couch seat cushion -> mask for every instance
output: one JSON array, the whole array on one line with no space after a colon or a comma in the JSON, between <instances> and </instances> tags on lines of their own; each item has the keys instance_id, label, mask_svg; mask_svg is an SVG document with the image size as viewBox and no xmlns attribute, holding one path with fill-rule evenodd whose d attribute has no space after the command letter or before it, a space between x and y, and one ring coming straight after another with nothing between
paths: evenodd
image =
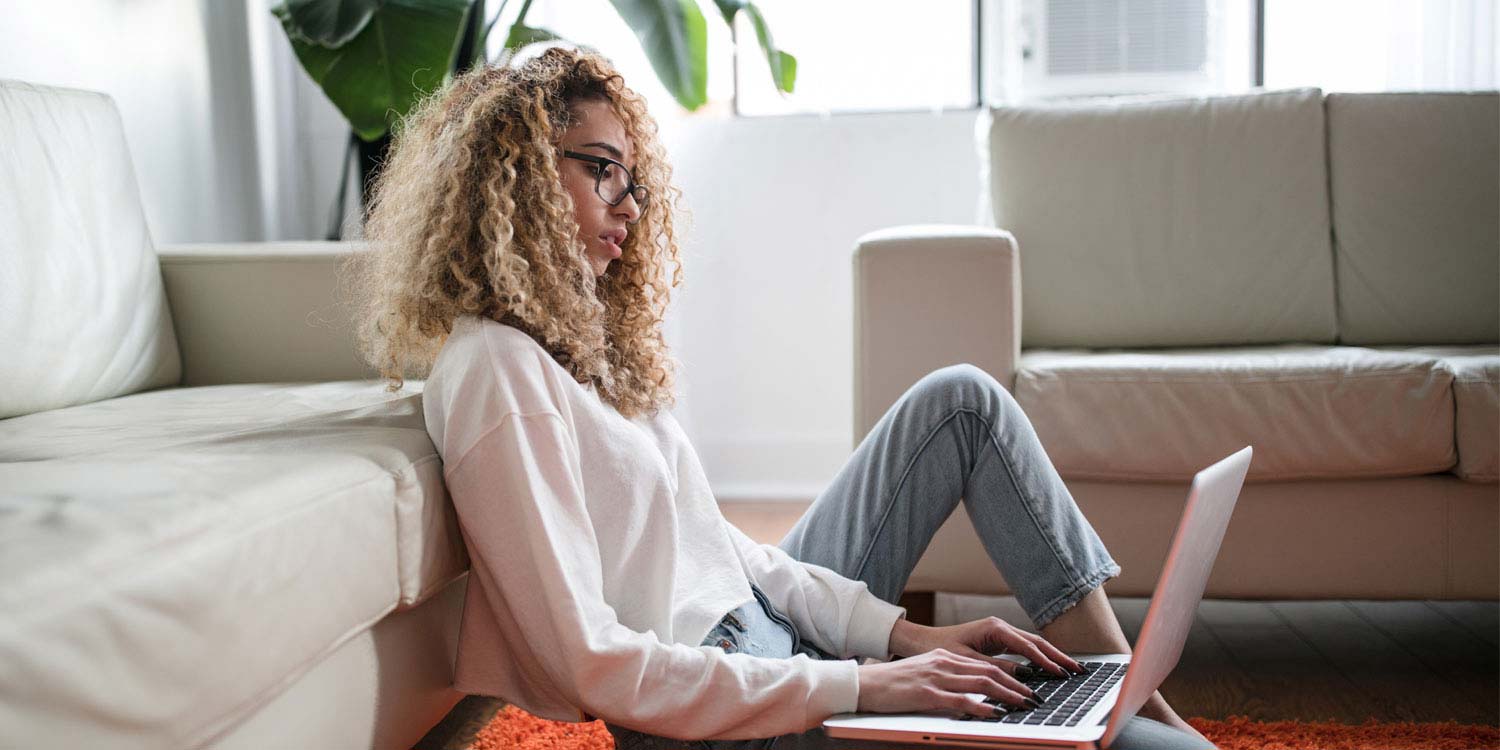
<instances>
[{"instance_id":1,"label":"couch seat cushion","mask_svg":"<svg viewBox=\"0 0 1500 750\"><path fill-rule=\"evenodd\" d=\"M423 426L419 392L386 393L377 381L290 385L235 385L153 391L0 421L0 577L0 726L52 726L60 747L106 724L116 728L117 746L192 746L251 711L348 638L406 602L421 598L461 572L467 563L441 480L441 464Z\"/></svg>"},{"instance_id":2,"label":"couch seat cushion","mask_svg":"<svg viewBox=\"0 0 1500 750\"><path fill-rule=\"evenodd\" d=\"M1399 348L1393 350L1437 358L1453 375L1457 461L1453 472L1465 480L1480 482L1500 482L1500 346L1492 345L1473 346L1435 346Z\"/></svg>"},{"instance_id":3,"label":"couch seat cushion","mask_svg":"<svg viewBox=\"0 0 1500 750\"><path fill-rule=\"evenodd\" d=\"M1033 423L1052 460L1064 477L1112 480L1186 480L1204 466L1248 444L1256 447L1251 480L1277 480L1417 475L1448 470L1455 465L1451 373L1432 356L1349 347L1292 345L1270 347L1121 351L1050 350L1022 352L1013 392Z\"/></svg>"}]
</instances>

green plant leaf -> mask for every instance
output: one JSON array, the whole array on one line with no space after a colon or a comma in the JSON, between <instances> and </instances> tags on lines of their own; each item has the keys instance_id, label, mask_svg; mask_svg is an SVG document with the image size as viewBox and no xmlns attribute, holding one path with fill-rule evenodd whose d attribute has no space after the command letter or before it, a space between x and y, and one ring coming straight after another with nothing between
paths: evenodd
<instances>
[{"instance_id":1,"label":"green plant leaf","mask_svg":"<svg viewBox=\"0 0 1500 750\"><path fill-rule=\"evenodd\" d=\"M561 39L558 35L546 29L527 26L518 22L511 27L504 46L508 50L515 51L529 44Z\"/></svg>"},{"instance_id":2,"label":"green plant leaf","mask_svg":"<svg viewBox=\"0 0 1500 750\"><path fill-rule=\"evenodd\" d=\"M695 0L610 0L613 6L635 33L661 81L683 107L691 111L703 105L707 99L707 37L705 21Z\"/></svg>"},{"instance_id":3,"label":"green plant leaf","mask_svg":"<svg viewBox=\"0 0 1500 750\"><path fill-rule=\"evenodd\" d=\"M298 37L288 3L272 9L287 31L292 47L304 68L346 118L362 140L376 141L423 95L437 88L453 68L465 21L473 0L384 0L359 33L333 50ZM340 0L324 0L336 5Z\"/></svg>"},{"instance_id":4,"label":"green plant leaf","mask_svg":"<svg viewBox=\"0 0 1500 750\"><path fill-rule=\"evenodd\" d=\"M288 35L328 48L337 48L358 35L367 25L381 4L381 0L287 0L274 10L286 26L288 18L292 25L286 27Z\"/></svg>"},{"instance_id":5,"label":"green plant leaf","mask_svg":"<svg viewBox=\"0 0 1500 750\"><path fill-rule=\"evenodd\" d=\"M468 60L455 60L455 73L460 67L465 70L482 65L487 59L486 43L490 24L486 22L486 0L471 0L468 20L473 22L465 24L465 29L471 32L468 38L460 41L460 53L467 46L469 54ZM500 4L503 11L503 0Z\"/></svg>"},{"instance_id":6,"label":"green plant leaf","mask_svg":"<svg viewBox=\"0 0 1500 750\"><path fill-rule=\"evenodd\" d=\"M713 0L728 24L733 28L736 15L742 11L748 15L755 30L760 47L768 62L774 83L780 91L790 93L794 90L797 66L796 58L789 53L777 49L769 29L759 8L748 0Z\"/></svg>"}]
</instances>

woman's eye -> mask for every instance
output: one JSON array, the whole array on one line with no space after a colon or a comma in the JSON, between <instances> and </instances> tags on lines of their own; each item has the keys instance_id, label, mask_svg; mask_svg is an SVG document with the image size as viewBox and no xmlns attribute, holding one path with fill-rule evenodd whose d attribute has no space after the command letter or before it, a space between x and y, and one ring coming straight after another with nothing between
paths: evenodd
<instances>
[{"instance_id":1,"label":"woman's eye","mask_svg":"<svg viewBox=\"0 0 1500 750\"><path fill-rule=\"evenodd\" d=\"M612 167L606 165L597 169L604 179L610 179L612 176Z\"/></svg>"}]
</instances>

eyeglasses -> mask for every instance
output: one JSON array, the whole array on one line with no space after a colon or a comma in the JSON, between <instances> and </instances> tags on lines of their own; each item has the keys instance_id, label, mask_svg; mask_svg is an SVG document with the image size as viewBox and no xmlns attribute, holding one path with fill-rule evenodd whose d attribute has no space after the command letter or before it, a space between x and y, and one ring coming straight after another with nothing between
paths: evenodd
<instances>
[{"instance_id":1,"label":"eyeglasses","mask_svg":"<svg viewBox=\"0 0 1500 750\"><path fill-rule=\"evenodd\" d=\"M649 202L649 190L644 186L636 183L630 171L622 164L606 157L565 150L562 153L564 157L591 163L596 166L591 170L595 178L595 193L610 206L618 206L628 194L633 197L638 207L638 214L644 214Z\"/></svg>"}]
</instances>

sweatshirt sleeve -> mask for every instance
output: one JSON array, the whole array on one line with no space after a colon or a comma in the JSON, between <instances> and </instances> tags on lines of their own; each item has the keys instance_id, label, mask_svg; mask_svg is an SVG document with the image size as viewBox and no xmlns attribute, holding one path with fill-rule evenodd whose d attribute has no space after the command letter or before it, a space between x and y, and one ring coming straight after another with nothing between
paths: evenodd
<instances>
[{"instance_id":1,"label":"sweatshirt sleeve","mask_svg":"<svg viewBox=\"0 0 1500 750\"><path fill-rule=\"evenodd\" d=\"M734 739L767 737L808 730L832 714L856 710L858 695L858 665L853 661L819 661L800 654L788 660L727 653L712 647L666 643L622 625L603 595L601 556L583 497L581 466L576 444L559 414L508 414L444 471L447 485L468 542L472 573L487 590L499 593L490 602L497 620L512 621L547 681L561 695L588 714L625 727L679 739Z\"/></svg>"},{"instance_id":2,"label":"sweatshirt sleeve","mask_svg":"<svg viewBox=\"0 0 1500 750\"><path fill-rule=\"evenodd\" d=\"M881 600L870 592L866 583L849 579L826 567L798 561L775 545L757 543L726 520L727 526L750 570L751 577L777 606L793 620L801 634L824 651L843 658L860 657L889 658L889 637L896 621L905 617L906 609Z\"/></svg>"}]
</instances>

